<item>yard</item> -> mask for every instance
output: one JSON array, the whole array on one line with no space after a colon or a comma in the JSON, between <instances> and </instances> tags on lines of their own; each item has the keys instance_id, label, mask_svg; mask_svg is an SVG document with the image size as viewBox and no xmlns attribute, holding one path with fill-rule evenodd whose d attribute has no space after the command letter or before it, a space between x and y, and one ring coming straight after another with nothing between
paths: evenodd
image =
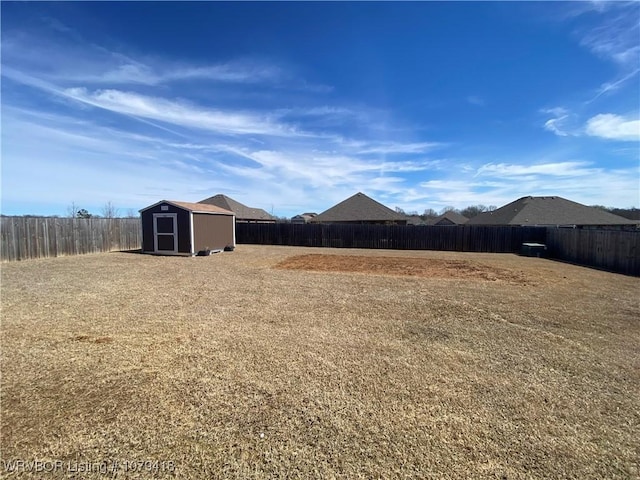
<instances>
[{"instance_id":1,"label":"yard","mask_svg":"<svg viewBox=\"0 0 640 480\"><path fill-rule=\"evenodd\" d=\"M640 441L640 279L541 259L499 254L301 248L240 245L235 252L190 258L113 253L2 263L2 312L0 477L33 478L100 478L104 473L121 478L533 478L640 478Z\"/></svg>"}]
</instances>

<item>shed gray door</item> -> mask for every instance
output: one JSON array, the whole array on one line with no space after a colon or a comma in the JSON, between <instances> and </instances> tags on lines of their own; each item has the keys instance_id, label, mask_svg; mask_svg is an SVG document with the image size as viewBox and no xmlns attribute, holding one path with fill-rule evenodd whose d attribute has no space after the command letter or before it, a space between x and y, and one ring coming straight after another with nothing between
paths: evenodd
<instances>
[{"instance_id":1,"label":"shed gray door","mask_svg":"<svg viewBox=\"0 0 640 480\"><path fill-rule=\"evenodd\" d=\"M177 253L177 214L173 213L169 213L165 214L153 214L154 236L154 246L155 252L164 253Z\"/></svg>"}]
</instances>

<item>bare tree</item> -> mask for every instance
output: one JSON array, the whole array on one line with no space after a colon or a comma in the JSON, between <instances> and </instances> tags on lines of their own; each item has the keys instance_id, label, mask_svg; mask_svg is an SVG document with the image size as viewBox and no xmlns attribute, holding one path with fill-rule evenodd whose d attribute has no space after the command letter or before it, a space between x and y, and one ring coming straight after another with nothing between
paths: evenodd
<instances>
[{"instance_id":1,"label":"bare tree","mask_svg":"<svg viewBox=\"0 0 640 480\"><path fill-rule=\"evenodd\" d=\"M457 212L456 208L452 206L445 206L440 212L441 215L451 211L452 212Z\"/></svg>"},{"instance_id":2,"label":"bare tree","mask_svg":"<svg viewBox=\"0 0 640 480\"><path fill-rule=\"evenodd\" d=\"M435 218L439 215L438 214L433 208L428 208L430 209L425 209L422 216L423 218L424 219L428 219Z\"/></svg>"},{"instance_id":3,"label":"bare tree","mask_svg":"<svg viewBox=\"0 0 640 480\"><path fill-rule=\"evenodd\" d=\"M103 206L101 212L103 217L106 218L115 218L119 216L119 210L113 205L111 201L109 201Z\"/></svg>"},{"instance_id":4,"label":"bare tree","mask_svg":"<svg viewBox=\"0 0 640 480\"><path fill-rule=\"evenodd\" d=\"M487 211L487 207L481 204L470 206L469 206L463 209L461 212L462 215L468 218L472 218L486 211Z\"/></svg>"},{"instance_id":5,"label":"bare tree","mask_svg":"<svg viewBox=\"0 0 640 480\"><path fill-rule=\"evenodd\" d=\"M126 217L129 218L136 218L139 216L137 211L135 209L131 208L130 208L128 209L127 210Z\"/></svg>"},{"instance_id":6,"label":"bare tree","mask_svg":"<svg viewBox=\"0 0 640 480\"><path fill-rule=\"evenodd\" d=\"M75 201L72 201L70 205L67 208L66 212L66 216L70 218L74 218L76 217L79 210L79 208Z\"/></svg>"}]
</instances>

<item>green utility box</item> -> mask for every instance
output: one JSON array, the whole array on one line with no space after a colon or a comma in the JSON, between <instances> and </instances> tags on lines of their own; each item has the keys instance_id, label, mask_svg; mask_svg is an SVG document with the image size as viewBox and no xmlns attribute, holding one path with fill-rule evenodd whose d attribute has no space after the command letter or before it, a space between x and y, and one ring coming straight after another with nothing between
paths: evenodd
<instances>
[{"instance_id":1,"label":"green utility box","mask_svg":"<svg viewBox=\"0 0 640 480\"><path fill-rule=\"evenodd\" d=\"M544 257L546 252L547 248L545 244L535 243L523 243L521 249L520 253L522 256L535 257Z\"/></svg>"}]
</instances>

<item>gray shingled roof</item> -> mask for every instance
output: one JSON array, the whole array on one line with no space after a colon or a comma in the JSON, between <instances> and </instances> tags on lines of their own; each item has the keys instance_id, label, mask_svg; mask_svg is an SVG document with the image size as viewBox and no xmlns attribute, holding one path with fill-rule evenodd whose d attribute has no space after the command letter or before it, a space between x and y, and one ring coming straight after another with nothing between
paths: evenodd
<instances>
[{"instance_id":1,"label":"gray shingled roof","mask_svg":"<svg viewBox=\"0 0 640 480\"><path fill-rule=\"evenodd\" d=\"M453 224L456 225L461 225L466 224L469 220L468 218L456 212L452 211L448 211L443 214L427 222L428 225L449 225Z\"/></svg>"},{"instance_id":2,"label":"gray shingled roof","mask_svg":"<svg viewBox=\"0 0 640 480\"><path fill-rule=\"evenodd\" d=\"M215 205L221 208L234 212L237 220L258 221L273 221L276 219L263 209L249 207L223 194L219 194L197 202L203 204Z\"/></svg>"},{"instance_id":3,"label":"gray shingled roof","mask_svg":"<svg viewBox=\"0 0 640 480\"><path fill-rule=\"evenodd\" d=\"M406 215L405 218L407 221L407 225L421 226L425 225L429 225L429 219L425 220L423 220L419 215L413 214L409 214L411 215Z\"/></svg>"},{"instance_id":4,"label":"gray shingled roof","mask_svg":"<svg viewBox=\"0 0 640 480\"><path fill-rule=\"evenodd\" d=\"M392 210L364 194L360 192L354 195L323 212L311 220L312 223L321 222L327 223L334 222L406 222L406 217Z\"/></svg>"},{"instance_id":5,"label":"gray shingled roof","mask_svg":"<svg viewBox=\"0 0 640 480\"><path fill-rule=\"evenodd\" d=\"M633 225L639 223L593 207L591 207L556 196L540 197L527 196L519 199L491 212L484 212L468 221L467 225Z\"/></svg>"}]
</instances>

